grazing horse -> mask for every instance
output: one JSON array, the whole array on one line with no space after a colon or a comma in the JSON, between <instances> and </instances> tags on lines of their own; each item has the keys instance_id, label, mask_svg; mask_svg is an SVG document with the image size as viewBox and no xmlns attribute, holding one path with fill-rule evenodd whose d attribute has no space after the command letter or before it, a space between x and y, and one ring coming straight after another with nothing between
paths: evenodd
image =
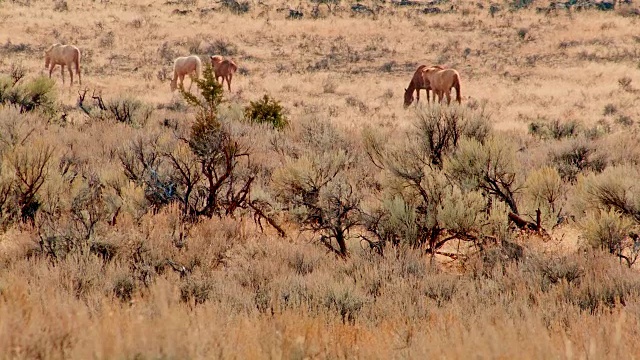
<instances>
[{"instance_id":1,"label":"grazing horse","mask_svg":"<svg viewBox=\"0 0 640 360\"><path fill-rule=\"evenodd\" d=\"M420 90L425 89L427 93L427 102L431 101L430 100L429 95L431 88L428 82L425 83L422 73L425 68L428 68L427 65L420 65L415 72L407 88L405 88L404 97L404 106L407 107L413 102L413 96L414 90L417 94L417 103L420 99ZM443 69L445 68L439 65L436 65L431 68ZM435 93L434 95L434 101L435 99Z\"/></svg>"},{"instance_id":2,"label":"grazing horse","mask_svg":"<svg viewBox=\"0 0 640 360\"><path fill-rule=\"evenodd\" d=\"M64 70L65 66L68 67L71 80L71 86L73 83L73 73L71 65L74 63L80 86L81 84L81 79L80 64L81 54L79 49L72 45L63 45L56 43L49 47L45 52L45 68L49 68L49 77L51 78L53 70L56 65L60 65L63 84L64 84Z\"/></svg>"},{"instance_id":3,"label":"grazing horse","mask_svg":"<svg viewBox=\"0 0 640 360\"><path fill-rule=\"evenodd\" d=\"M195 79L199 79L201 77L202 65L199 56L193 55L187 57L181 57L177 58L174 62L174 73L173 77L171 81L171 91L175 91L177 87L177 82L179 78L180 82L180 87L184 89L184 79L186 75L190 75L191 81L189 89L190 91L195 77Z\"/></svg>"},{"instance_id":4,"label":"grazing horse","mask_svg":"<svg viewBox=\"0 0 640 360\"><path fill-rule=\"evenodd\" d=\"M216 80L218 80L218 78L222 78L221 84L223 85L226 79L228 86L228 90L231 91L230 85L233 75L237 70L237 65L232 60L224 59L221 55L216 55L210 57L213 69L215 74Z\"/></svg>"},{"instance_id":5,"label":"grazing horse","mask_svg":"<svg viewBox=\"0 0 640 360\"><path fill-rule=\"evenodd\" d=\"M431 88L438 97L438 101L441 103L445 95L447 99L447 104L450 104L451 100L451 88L456 88L456 100L460 105L461 101L460 78L459 73L453 69L446 69L428 68L423 70L422 74L424 81L429 83Z\"/></svg>"}]
</instances>

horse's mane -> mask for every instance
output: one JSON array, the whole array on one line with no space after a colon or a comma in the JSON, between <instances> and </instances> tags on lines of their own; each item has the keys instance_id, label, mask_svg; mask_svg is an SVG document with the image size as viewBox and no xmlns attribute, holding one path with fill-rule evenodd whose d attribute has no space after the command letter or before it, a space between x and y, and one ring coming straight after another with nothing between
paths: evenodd
<instances>
[{"instance_id":1,"label":"horse's mane","mask_svg":"<svg viewBox=\"0 0 640 360\"><path fill-rule=\"evenodd\" d=\"M46 52L49 52L50 51L55 47L61 46L61 44L59 43L55 43L53 44L48 48L47 48Z\"/></svg>"}]
</instances>

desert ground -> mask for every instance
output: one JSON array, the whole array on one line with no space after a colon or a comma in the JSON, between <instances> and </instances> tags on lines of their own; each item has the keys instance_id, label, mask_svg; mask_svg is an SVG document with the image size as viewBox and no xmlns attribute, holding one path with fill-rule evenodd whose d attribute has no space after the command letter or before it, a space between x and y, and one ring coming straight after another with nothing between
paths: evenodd
<instances>
[{"instance_id":1,"label":"desert ground","mask_svg":"<svg viewBox=\"0 0 640 360\"><path fill-rule=\"evenodd\" d=\"M557 8L545 1L439 1L402 4L369 0L354 10L352 2L204 1L200 0L88 1L0 0L0 358L12 359L409 358L637 358L640 353L640 279L635 261L640 253L640 191L636 183L640 173L640 12L637 4L619 3L613 10ZM169 90L175 57L199 54L206 68L208 56L220 54L239 64L229 92L224 86L220 98L193 103L182 92ZM423 91L420 104L403 107L403 93L420 64L447 66L460 72L462 105L427 104ZM53 43L74 44L81 50L82 85L62 80L57 66L49 82L43 54ZM266 95L279 104L278 119L287 119L283 129L246 112ZM193 99L206 99L207 81L192 86ZM292 19L289 8L304 14Z\"/></svg>"}]
</instances>

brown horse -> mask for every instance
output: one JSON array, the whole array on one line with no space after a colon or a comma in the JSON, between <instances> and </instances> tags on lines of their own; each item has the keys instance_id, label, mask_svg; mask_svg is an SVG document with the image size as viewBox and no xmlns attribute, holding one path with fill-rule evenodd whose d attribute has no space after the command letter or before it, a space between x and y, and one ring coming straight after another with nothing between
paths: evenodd
<instances>
[{"instance_id":1,"label":"brown horse","mask_svg":"<svg viewBox=\"0 0 640 360\"><path fill-rule=\"evenodd\" d=\"M427 65L420 65L415 72L407 88L405 88L404 97L404 106L406 107L410 105L413 101L413 96L414 90L417 94L417 103L420 99L420 90L425 89L427 93L427 102L430 102L429 93L431 89L428 82L425 83L422 73L425 68L429 68ZM430 68L445 69L441 65L436 65ZM435 99L435 93L434 95L434 101Z\"/></svg>"},{"instance_id":2,"label":"brown horse","mask_svg":"<svg viewBox=\"0 0 640 360\"><path fill-rule=\"evenodd\" d=\"M441 102L446 95L448 105L451 101L451 88L456 88L456 100L460 105L461 101L460 78L459 73L453 69L446 69L428 68L423 70L423 77L424 81L429 83L431 88L438 97L438 101Z\"/></svg>"},{"instance_id":3,"label":"brown horse","mask_svg":"<svg viewBox=\"0 0 640 360\"><path fill-rule=\"evenodd\" d=\"M221 84L223 85L226 79L228 86L228 90L231 91L230 85L232 78L234 74L237 70L237 65L232 60L224 59L221 55L216 55L210 57L213 69L215 74L216 80L218 80L218 78L222 78Z\"/></svg>"},{"instance_id":4,"label":"brown horse","mask_svg":"<svg viewBox=\"0 0 640 360\"><path fill-rule=\"evenodd\" d=\"M49 47L45 52L45 68L49 68L49 76L51 79L52 72L56 65L60 65L63 84L64 84L64 70L65 66L68 68L71 80L71 86L73 83L73 73L71 65L74 63L80 86L81 82L80 64L81 54L79 49L72 45L63 45L56 43Z\"/></svg>"}]
</instances>

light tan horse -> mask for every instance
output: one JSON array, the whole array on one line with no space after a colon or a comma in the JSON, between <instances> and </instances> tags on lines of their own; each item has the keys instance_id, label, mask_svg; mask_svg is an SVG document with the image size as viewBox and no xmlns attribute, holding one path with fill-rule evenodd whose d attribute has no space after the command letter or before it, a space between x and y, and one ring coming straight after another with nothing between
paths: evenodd
<instances>
[{"instance_id":1,"label":"light tan horse","mask_svg":"<svg viewBox=\"0 0 640 360\"><path fill-rule=\"evenodd\" d=\"M455 87L457 95L456 100L460 105L461 101L460 78L459 73L453 69L447 69L427 68L423 70L423 78L425 82L429 82L431 88L438 97L438 101L441 102L446 95L448 105L451 101L451 89Z\"/></svg>"},{"instance_id":2,"label":"light tan horse","mask_svg":"<svg viewBox=\"0 0 640 360\"><path fill-rule=\"evenodd\" d=\"M407 88L405 88L404 99L404 106L407 107L412 103L414 99L413 96L414 90L417 94L416 102L419 102L420 98L420 90L425 89L427 93L427 102L430 102L430 97L429 92L431 88L428 82L425 83L422 73L424 69L429 67L426 65L420 65L415 72ZM439 65L435 65L430 68L444 69L444 67ZM434 95L434 101L435 99L435 93Z\"/></svg>"},{"instance_id":3,"label":"light tan horse","mask_svg":"<svg viewBox=\"0 0 640 360\"><path fill-rule=\"evenodd\" d=\"M64 70L65 66L68 67L71 80L71 86L73 83L73 73L71 65L74 63L80 86L81 84L81 77L80 66L81 54L79 49L72 45L63 45L56 43L49 47L45 52L45 68L49 68L49 76L51 79L52 72L56 65L60 65L63 84L64 84Z\"/></svg>"},{"instance_id":4,"label":"light tan horse","mask_svg":"<svg viewBox=\"0 0 640 360\"><path fill-rule=\"evenodd\" d=\"M191 86L193 85L194 79L200 79L202 70L202 65L201 61L199 57L195 55L190 56L177 58L174 62L174 73L173 77L171 81L171 91L175 91L177 87L177 82L179 78L180 82L180 87L184 89L184 79L186 75L189 75L191 79L189 90L191 90Z\"/></svg>"},{"instance_id":5,"label":"light tan horse","mask_svg":"<svg viewBox=\"0 0 640 360\"><path fill-rule=\"evenodd\" d=\"M221 84L223 85L226 79L228 86L228 90L231 91L230 85L232 78L234 74L237 70L237 65L231 60L225 59L219 55L215 55L210 58L215 75L216 79L222 78Z\"/></svg>"}]
</instances>

